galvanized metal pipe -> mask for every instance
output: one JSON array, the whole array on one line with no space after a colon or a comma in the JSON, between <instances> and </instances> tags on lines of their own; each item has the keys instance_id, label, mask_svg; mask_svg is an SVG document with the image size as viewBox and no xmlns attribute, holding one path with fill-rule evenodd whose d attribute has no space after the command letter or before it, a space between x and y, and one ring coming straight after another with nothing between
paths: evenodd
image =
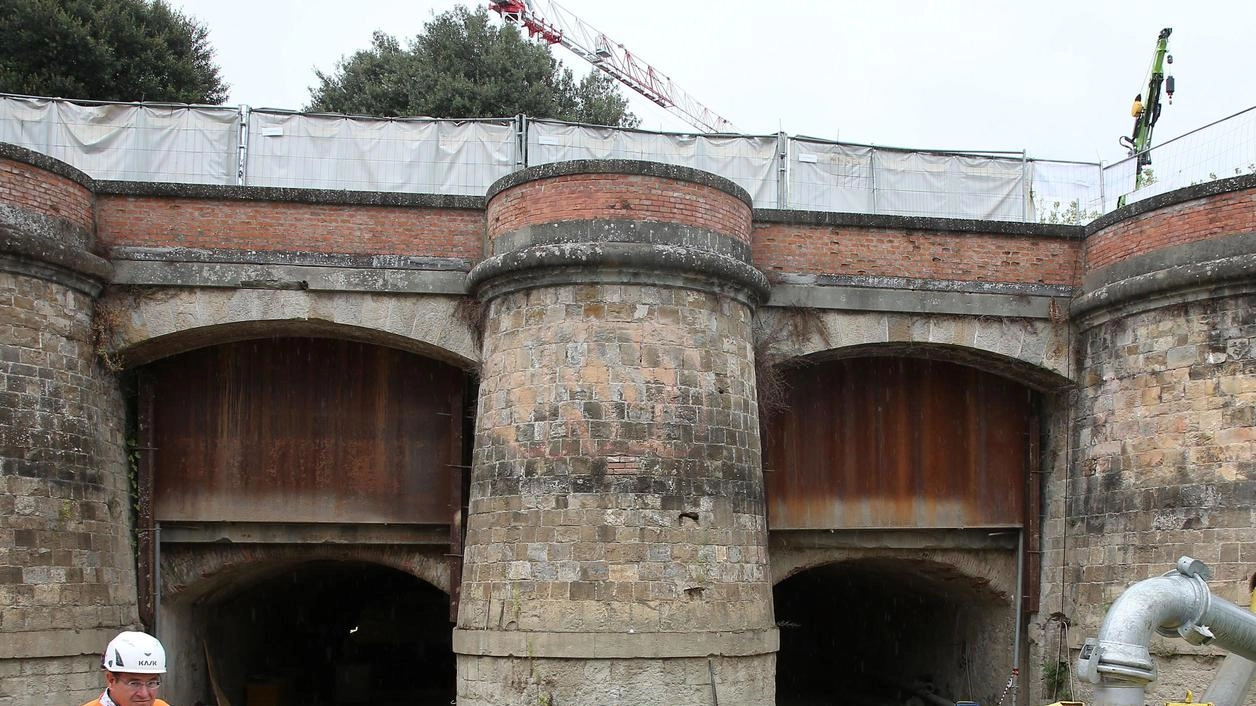
<instances>
[{"instance_id":1,"label":"galvanized metal pipe","mask_svg":"<svg viewBox=\"0 0 1256 706\"><path fill-rule=\"evenodd\" d=\"M1178 636L1194 644L1211 643L1248 659L1256 659L1256 615L1221 598L1212 595L1206 583L1208 569L1200 562L1184 556L1179 559L1176 572L1142 581L1127 589L1116 601L1106 615L1097 639L1088 639L1079 658L1078 673L1096 686L1092 703L1096 706L1143 706L1146 685L1156 678L1156 670L1148 648L1153 630L1164 636Z\"/></svg>"},{"instance_id":2,"label":"galvanized metal pipe","mask_svg":"<svg viewBox=\"0 0 1256 706\"><path fill-rule=\"evenodd\" d=\"M1235 654L1228 654L1203 697L1202 703L1210 703L1214 706L1242 706L1256 676L1256 662Z\"/></svg>"},{"instance_id":3,"label":"galvanized metal pipe","mask_svg":"<svg viewBox=\"0 0 1256 706\"><path fill-rule=\"evenodd\" d=\"M1024 578L1024 571L1025 531L1022 527L1018 532L1017 568L1015 594L1015 605L1013 613L1015 617L1013 649L1012 658L1012 679L1016 682L1013 686L1013 704L1018 703L1020 657L1021 653L1021 633L1023 621L1023 608L1024 596L1023 592Z\"/></svg>"},{"instance_id":4,"label":"galvanized metal pipe","mask_svg":"<svg viewBox=\"0 0 1256 706\"><path fill-rule=\"evenodd\" d=\"M1246 700L1256 674L1256 662L1236 654L1229 654L1223 662L1203 698L1204 703L1211 703L1215 706L1241 706ZM1249 612L1256 613L1256 573L1249 579Z\"/></svg>"},{"instance_id":5,"label":"galvanized metal pipe","mask_svg":"<svg viewBox=\"0 0 1256 706\"><path fill-rule=\"evenodd\" d=\"M154 557L154 588L153 635L160 638L161 616L161 594L162 590L161 579L161 528L160 523L155 523L153 535Z\"/></svg>"}]
</instances>

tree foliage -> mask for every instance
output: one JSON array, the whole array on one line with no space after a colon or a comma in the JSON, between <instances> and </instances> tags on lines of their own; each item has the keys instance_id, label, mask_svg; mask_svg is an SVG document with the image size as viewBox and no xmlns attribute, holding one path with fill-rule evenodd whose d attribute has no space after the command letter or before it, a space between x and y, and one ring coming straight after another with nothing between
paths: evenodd
<instances>
[{"instance_id":1,"label":"tree foliage","mask_svg":"<svg viewBox=\"0 0 1256 706\"><path fill-rule=\"evenodd\" d=\"M118 101L151 101L220 104L226 98L227 88L216 67L206 28L160 0L0 0L0 92L82 99Z\"/></svg>"},{"instance_id":2,"label":"tree foliage","mask_svg":"<svg viewBox=\"0 0 1256 706\"><path fill-rule=\"evenodd\" d=\"M639 121L627 108L627 101L610 78L596 71L579 80L552 55L548 47L525 39L513 25L496 26L486 9L470 10L460 7L434 17L404 49L396 38L377 30L370 47L341 60L330 75L316 70L318 85L312 88L307 110L394 117L419 115L452 118L527 116L634 128Z\"/></svg>"}]
</instances>

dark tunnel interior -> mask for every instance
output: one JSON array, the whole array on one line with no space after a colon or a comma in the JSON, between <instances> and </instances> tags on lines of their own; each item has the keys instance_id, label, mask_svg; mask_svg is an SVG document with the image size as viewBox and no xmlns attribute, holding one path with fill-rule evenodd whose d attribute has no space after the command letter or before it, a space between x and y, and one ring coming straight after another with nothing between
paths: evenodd
<instances>
[{"instance_id":1,"label":"dark tunnel interior","mask_svg":"<svg viewBox=\"0 0 1256 706\"><path fill-rule=\"evenodd\" d=\"M860 560L831 564L805 571L781 582L775 589L775 611L780 634L780 649L777 659L777 706L817 706L824 704L937 706L968 700L993 704L1006 677L1012 645L1010 607L979 581L965 576L943 564L888 560Z\"/></svg>"},{"instance_id":2,"label":"dark tunnel interior","mask_svg":"<svg viewBox=\"0 0 1256 706\"><path fill-rule=\"evenodd\" d=\"M310 706L356 704L425 706L452 702L456 668L452 651L448 596L420 579L391 568L356 562L315 562L301 565L258 581L209 606L205 623L206 647L212 664L211 680L231 704L241 706Z\"/></svg>"}]
</instances>

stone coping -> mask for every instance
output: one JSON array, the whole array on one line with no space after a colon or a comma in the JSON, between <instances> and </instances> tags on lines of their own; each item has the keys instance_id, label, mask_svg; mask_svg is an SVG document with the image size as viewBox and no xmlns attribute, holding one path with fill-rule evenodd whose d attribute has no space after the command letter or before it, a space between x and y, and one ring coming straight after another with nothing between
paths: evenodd
<instances>
[{"instance_id":1,"label":"stone coping","mask_svg":"<svg viewBox=\"0 0 1256 706\"><path fill-rule=\"evenodd\" d=\"M102 284L110 279L113 273L112 265L106 260L80 248L35 236L0 223L0 255L43 263L84 277L95 282Z\"/></svg>"},{"instance_id":2,"label":"stone coping","mask_svg":"<svg viewBox=\"0 0 1256 706\"><path fill-rule=\"evenodd\" d=\"M563 176L590 174L609 174L631 176L649 176L698 184L724 192L744 202L748 208L753 208L752 200L748 192L729 179L708 172L685 166L641 160L610 159L602 160L585 159L549 163L530 167L514 172L498 179L488 188L485 200L490 201L501 192L524 183Z\"/></svg>"},{"instance_id":3,"label":"stone coping","mask_svg":"<svg viewBox=\"0 0 1256 706\"><path fill-rule=\"evenodd\" d=\"M1082 240L1087 229L1082 226L991 220L946 218L782 209L760 209L753 210L753 223L757 225L773 223L791 225L837 227L844 226L889 229L924 230L947 232L963 232L1038 237L1049 237L1074 240Z\"/></svg>"},{"instance_id":4,"label":"stone coping","mask_svg":"<svg viewBox=\"0 0 1256 706\"><path fill-rule=\"evenodd\" d=\"M1256 188L1256 174L1248 174L1211 181L1174 190L1119 208L1096 219L1085 227L1086 236L1090 236L1118 222L1170 206L1211 196Z\"/></svg>"},{"instance_id":5,"label":"stone coping","mask_svg":"<svg viewBox=\"0 0 1256 706\"><path fill-rule=\"evenodd\" d=\"M99 195L164 197L209 200L233 200L283 202L313 204L412 207L448 209L483 210L486 201L481 197L475 196L417 193L276 187L103 180L97 180L95 192Z\"/></svg>"},{"instance_id":6,"label":"stone coping","mask_svg":"<svg viewBox=\"0 0 1256 706\"><path fill-rule=\"evenodd\" d=\"M766 276L749 264L727 256L681 247L652 244L607 242L603 243L570 243L531 246L485 259L475 266L467 276L468 291L497 289L496 280L507 280L523 275L554 273L552 284L583 281L580 277L601 271L610 270L645 274L652 273L695 275L744 289L757 302L766 301L771 291ZM529 283L535 287L540 281Z\"/></svg>"},{"instance_id":7,"label":"stone coping","mask_svg":"<svg viewBox=\"0 0 1256 706\"><path fill-rule=\"evenodd\" d=\"M1132 257L1087 274L1083 281L1083 292L1071 305L1069 314L1085 328L1101 321L1104 310L1144 310L1168 304L1184 302L1245 291L1256 277L1256 233L1241 233L1233 235L1177 245Z\"/></svg>"},{"instance_id":8,"label":"stone coping","mask_svg":"<svg viewBox=\"0 0 1256 706\"><path fill-rule=\"evenodd\" d=\"M751 263L752 251L749 243L729 235L707 228L676 223L635 220L613 220L597 218L534 224L498 234L491 241L491 255L499 255L533 246L588 243L636 243L674 246L715 253Z\"/></svg>"},{"instance_id":9,"label":"stone coping","mask_svg":"<svg viewBox=\"0 0 1256 706\"><path fill-rule=\"evenodd\" d=\"M321 267L338 267L452 271L467 272L472 262L463 258L377 254L324 253L311 251L192 248L186 247L116 246L109 249L109 257L114 260L129 260L151 262L183 262L233 264L264 264Z\"/></svg>"},{"instance_id":10,"label":"stone coping","mask_svg":"<svg viewBox=\"0 0 1256 706\"><path fill-rule=\"evenodd\" d=\"M458 628L453 631L453 648L455 653L480 656L576 659L637 659L704 658L710 656L747 656L775 653L779 648L779 631L775 628L735 631L655 632L551 632L472 630Z\"/></svg>"},{"instance_id":11,"label":"stone coping","mask_svg":"<svg viewBox=\"0 0 1256 706\"><path fill-rule=\"evenodd\" d=\"M67 163L44 154L6 142L0 142L0 157L27 164L68 179L90 190L94 190L96 182L85 173Z\"/></svg>"}]
</instances>

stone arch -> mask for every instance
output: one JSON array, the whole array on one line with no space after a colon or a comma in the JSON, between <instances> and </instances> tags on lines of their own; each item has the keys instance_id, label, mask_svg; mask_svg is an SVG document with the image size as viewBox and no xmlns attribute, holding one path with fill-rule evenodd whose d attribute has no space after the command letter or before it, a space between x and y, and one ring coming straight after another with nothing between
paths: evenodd
<instances>
[{"instance_id":1,"label":"stone arch","mask_svg":"<svg viewBox=\"0 0 1256 706\"><path fill-rule=\"evenodd\" d=\"M160 576L162 599L157 630L172 659L166 692L173 701L188 703L212 700L219 689L232 702L243 700L249 688L273 689L280 699L298 699L316 684L322 694L333 688L330 677L371 680L372 688L379 678L340 673L341 666L380 664L379 652L352 660L346 649L353 637L342 628L357 615L404 638L388 646L394 663L397 650L411 650L420 643L431 660L405 659L401 669L390 669L391 681L408 683L404 701L423 702L414 691L426 688L423 682L416 686L413 674L423 673L452 696L453 658L448 627L450 574L444 546L352 545L248 545L164 544ZM388 621L388 610L398 612ZM368 611L380 614L366 619Z\"/></svg>"},{"instance_id":2,"label":"stone arch","mask_svg":"<svg viewBox=\"0 0 1256 706\"><path fill-rule=\"evenodd\" d=\"M760 311L767 327L789 327L789 335L782 336L777 353L783 357L818 359L872 355L902 355L934 358L981 367L1021 382L1038 390L1054 390L1065 386L1078 376L1072 362L1070 329L1067 323L1044 319L959 315L837 310L814 310L805 321L789 322L784 317L795 316L785 309L767 308Z\"/></svg>"},{"instance_id":3,"label":"stone arch","mask_svg":"<svg viewBox=\"0 0 1256 706\"><path fill-rule=\"evenodd\" d=\"M987 549L941 548L843 547L801 548L778 546L774 544L772 551L772 579L775 586L790 578L810 570L851 562L894 562L918 567L920 575L948 583L967 582L975 591L992 600L1006 600L1015 593L1015 566L1006 560L1005 552L994 552ZM1007 535L1014 544L1016 532L1008 531Z\"/></svg>"},{"instance_id":4,"label":"stone arch","mask_svg":"<svg viewBox=\"0 0 1256 706\"><path fill-rule=\"evenodd\" d=\"M799 553L785 570L778 570L779 555L774 552L772 565L779 576L788 576L775 585L774 605L782 643L777 662L778 699L805 704L839 684L849 688L844 695L854 702L962 701L995 702L1009 672L1015 622L1013 593L1006 590L1009 572L1014 575L1015 551L935 549L847 548Z\"/></svg>"},{"instance_id":5,"label":"stone arch","mask_svg":"<svg viewBox=\"0 0 1256 706\"><path fill-rule=\"evenodd\" d=\"M446 547L414 547L400 550L394 545L264 545L204 545L188 544L163 549L161 568L161 590L163 603L175 600L204 600L240 584L279 573L299 564L315 561L347 561L377 564L412 575L447 593L450 589L449 562L443 555Z\"/></svg>"},{"instance_id":6,"label":"stone arch","mask_svg":"<svg viewBox=\"0 0 1256 706\"><path fill-rule=\"evenodd\" d=\"M286 290L186 288L127 288L110 289L98 307L109 314L101 319L108 322L102 353L129 367L207 345L270 336L326 336L355 340L421 354L466 369L474 368L480 359L477 337L459 309L464 298L454 296L348 292L318 292Z\"/></svg>"}]
</instances>

